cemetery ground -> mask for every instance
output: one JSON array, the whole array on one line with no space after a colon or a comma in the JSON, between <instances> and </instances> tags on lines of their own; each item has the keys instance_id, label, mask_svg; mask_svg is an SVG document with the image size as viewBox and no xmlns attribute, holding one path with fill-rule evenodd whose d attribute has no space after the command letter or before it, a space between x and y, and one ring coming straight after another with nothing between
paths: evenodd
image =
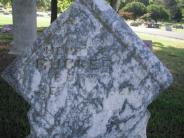
<instances>
[{"instance_id":1,"label":"cemetery ground","mask_svg":"<svg viewBox=\"0 0 184 138\"><path fill-rule=\"evenodd\" d=\"M142 39L147 40L153 40L153 46L154 52L165 65L169 68L172 73L174 77L174 82L172 86L167 90L161 94L159 98L149 106L149 110L152 115L150 119L147 131L148 135L148 138L184 138L184 41L156 36L142 34L138 34ZM29 134L29 124L27 118L27 113L29 110L29 105L24 101L22 97L15 92L1 77L0 80L0 138L23 138ZM10 43L12 39L12 35L8 33L0 33L0 73L4 70L6 66L12 62L15 57L11 55L8 55L8 50L10 47L9 43ZM39 28L40 33L44 28Z\"/></svg>"},{"instance_id":2,"label":"cemetery ground","mask_svg":"<svg viewBox=\"0 0 184 138\"><path fill-rule=\"evenodd\" d=\"M37 17L37 26L40 27L45 27L49 25L50 23L50 19L47 17ZM0 26L4 25L5 24L12 24L12 16L10 15L4 15L0 13Z\"/></svg>"}]
</instances>

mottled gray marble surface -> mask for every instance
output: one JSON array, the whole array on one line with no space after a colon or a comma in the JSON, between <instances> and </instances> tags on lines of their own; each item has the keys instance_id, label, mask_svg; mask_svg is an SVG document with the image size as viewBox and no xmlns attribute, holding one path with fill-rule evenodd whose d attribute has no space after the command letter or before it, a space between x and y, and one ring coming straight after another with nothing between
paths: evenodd
<instances>
[{"instance_id":1,"label":"mottled gray marble surface","mask_svg":"<svg viewBox=\"0 0 184 138\"><path fill-rule=\"evenodd\" d=\"M76 0L72 6L65 12L47 29L43 33L36 41L33 47L23 56L16 59L4 72L2 76L28 101L31 106L28 116L30 121L31 131L30 138L145 138L147 123L150 115L147 109L148 105L159 95L159 92L167 88L172 82L172 77L168 70L164 66L157 58L144 44L128 26L116 13L109 5L102 0Z\"/></svg>"}]
</instances>

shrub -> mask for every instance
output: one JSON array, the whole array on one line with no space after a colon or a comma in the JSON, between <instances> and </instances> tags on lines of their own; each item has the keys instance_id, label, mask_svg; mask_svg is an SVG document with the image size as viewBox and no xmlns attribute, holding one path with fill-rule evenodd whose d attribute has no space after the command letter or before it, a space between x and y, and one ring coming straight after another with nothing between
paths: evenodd
<instances>
[{"instance_id":1,"label":"shrub","mask_svg":"<svg viewBox=\"0 0 184 138\"><path fill-rule=\"evenodd\" d=\"M133 16L134 20L139 17L145 14L146 12L146 8L144 4L139 2L133 2L129 3L122 9L126 12L132 12L133 14Z\"/></svg>"},{"instance_id":2,"label":"shrub","mask_svg":"<svg viewBox=\"0 0 184 138\"><path fill-rule=\"evenodd\" d=\"M58 0L58 9L60 12L64 12L72 3L74 0Z\"/></svg>"},{"instance_id":3,"label":"shrub","mask_svg":"<svg viewBox=\"0 0 184 138\"><path fill-rule=\"evenodd\" d=\"M174 25L173 24L173 28L180 29L184 29L184 26L180 25L176 25L178 24Z\"/></svg>"},{"instance_id":4,"label":"shrub","mask_svg":"<svg viewBox=\"0 0 184 138\"><path fill-rule=\"evenodd\" d=\"M130 26L137 26L135 27L142 25L144 23L140 20L136 20L138 21L134 21L130 23Z\"/></svg>"},{"instance_id":5,"label":"shrub","mask_svg":"<svg viewBox=\"0 0 184 138\"><path fill-rule=\"evenodd\" d=\"M182 19L182 13L181 9L180 9L177 7L172 17L172 19L178 22L180 22Z\"/></svg>"},{"instance_id":6,"label":"shrub","mask_svg":"<svg viewBox=\"0 0 184 138\"><path fill-rule=\"evenodd\" d=\"M145 21L150 21L151 19L151 14L149 13L147 13L145 14L139 18L142 19Z\"/></svg>"},{"instance_id":7,"label":"shrub","mask_svg":"<svg viewBox=\"0 0 184 138\"><path fill-rule=\"evenodd\" d=\"M149 0L132 0L135 2L140 2L144 4L146 7L149 3Z\"/></svg>"},{"instance_id":8,"label":"shrub","mask_svg":"<svg viewBox=\"0 0 184 138\"><path fill-rule=\"evenodd\" d=\"M156 5L152 4L153 5L149 5L147 8L148 13L150 13L151 20L152 19L156 21L156 22L160 20L163 21L164 20L168 20L169 19L169 15L167 11L161 6Z\"/></svg>"},{"instance_id":9,"label":"shrub","mask_svg":"<svg viewBox=\"0 0 184 138\"><path fill-rule=\"evenodd\" d=\"M133 19L133 13L131 12L124 12L120 11L119 14L119 15L123 17L127 20L128 19Z\"/></svg>"},{"instance_id":10,"label":"shrub","mask_svg":"<svg viewBox=\"0 0 184 138\"><path fill-rule=\"evenodd\" d=\"M131 26L135 26L135 27L139 26L139 23L135 22L131 22L130 25Z\"/></svg>"}]
</instances>

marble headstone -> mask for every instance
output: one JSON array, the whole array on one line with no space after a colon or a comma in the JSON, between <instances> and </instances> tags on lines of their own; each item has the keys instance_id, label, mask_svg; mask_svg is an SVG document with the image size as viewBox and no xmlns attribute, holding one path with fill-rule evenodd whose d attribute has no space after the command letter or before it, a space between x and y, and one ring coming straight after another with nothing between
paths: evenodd
<instances>
[{"instance_id":1,"label":"marble headstone","mask_svg":"<svg viewBox=\"0 0 184 138\"><path fill-rule=\"evenodd\" d=\"M3 76L7 82L15 88L30 104L31 108L28 114L31 130L30 138L139 138L145 138L147 123L150 115L147 109L148 105L158 96L160 92L167 88L172 82L172 77L168 70L149 49L144 44L128 26L104 0L76 0L70 8L65 12L48 28L44 32L36 41L28 53L18 58L3 72Z\"/></svg>"}]
</instances>

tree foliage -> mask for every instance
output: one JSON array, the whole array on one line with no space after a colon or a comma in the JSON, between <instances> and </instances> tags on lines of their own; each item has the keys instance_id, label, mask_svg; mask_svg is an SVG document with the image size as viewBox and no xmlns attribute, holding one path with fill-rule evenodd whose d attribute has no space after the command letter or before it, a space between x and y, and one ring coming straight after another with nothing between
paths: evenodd
<instances>
[{"instance_id":1,"label":"tree foliage","mask_svg":"<svg viewBox=\"0 0 184 138\"><path fill-rule=\"evenodd\" d=\"M155 20L157 23L157 21L168 20L169 18L169 14L168 13L164 8L164 7L152 4L153 5L149 5L147 8L148 13L150 13L150 15L151 19Z\"/></svg>"},{"instance_id":2,"label":"tree foliage","mask_svg":"<svg viewBox=\"0 0 184 138\"><path fill-rule=\"evenodd\" d=\"M58 10L61 12L65 11L72 3L74 0L58 0Z\"/></svg>"},{"instance_id":3,"label":"tree foliage","mask_svg":"<svg viewBox=\"0 0 184 138\"><path fill-rule=\"evenodd\" d=\"M163 7L169 11L170 17L172 20L179 21L182 19L182 7L184 7L184 0L152 0L151 2L154 4L158 5L162 5Z\"/></svg>"},{"instance_id":4,"label":"tree foliage","mask_svg":"<svg viewBox=\"0 0 184 138\"><path fill-rule=\"evenodd\" d=\"M146 12L146 8L144 4L139 2L131 2L133 3L129 3L122 9L126 12L130 12L133 13L133 18L135 19L145 14Z\"/></svg>"},{"instance_id":5,"label":"tree foliage","mask_svg":"<svg viewBox=\"0 0 184 138\"><path fill-rule=\"evenodd\" d=\"M12 5L12 1L14 0L0 0L0 3L5 6L9 6Z\"/></svg>"},{"instance_id":6,"label":"tree foliage","mask_svg":"<svg viewBox=\"0 0 184 138\"><path fill-rule=\"evenodd\" d=\"M40 9L49 9L50 8L50 4L51 0L36 0L37 4L37 7ZM14 0L0 0L0 3L4 6L11 6L13 1Z\"/></svg>"},{"instance_id":7,"label":"tree foliage","mask_svg":"<svg viewBox=\"0 0 184 138\"><path fill-rule=\"evenodd\" d=\"M178 22L180 22L182 19L182 10L178 8L175 10L173 17L172 15L172 19Z\"/></svg>"},{"instance_id":8,"label":"tree foliage","mask_svg":"<svg viewBox=\"0 0 184 138\"><path fill-rule=\"evenodd\" d=\"M125 3L135 2L138 2L143 3L146 7L149 3L149 0L130 0Z\"/></svg>"},{"instance_id":9,"label":"tree foliage","mask_svg":"<svg viewBox=\"0 0 184 138\"><path fill-rule=\"evenodd\" d=\"M37 0L37 8L40 9L50 9L50 6L51 0Z\"/></svg>"},{"instance_id":10,"label":"tree foliage","mask_svg":"<svg viewBox=\"0 0 184 138\"><path fill-rule=\"evenodd\" d=\"M134 17L134 19L139 17L145 14L145 6L148 7L149 7L153 5L157 6L157 9L160 9L160 6L164 8L169 12L166 13L169 13L169 18L176 21L181 21L183 15L182 14L182 10L184 15L184 0L105 0L108 1L111 5L116 11L120 11L120 9L125 9L126 11L124 12L128 12L133 13ZM58 9L57 7L58 12L62 12L68 8L74 0L57 0L58 2ZM50 10L51 8L51 0L37 0L37 5L38 9L46 10ZM13 0L0 0L0 3L4 5L5 6L11 6ZM164 19L168 18L168 14L165 15L167 16L162 19ZM160 19L161 21L160 16L156 16L159 17L159 21ZM135 3L139 3L140 4L135 4ZM156 9L156 7L153 8ZM152 10L153 12L153 9Z\"/></svg>"}]
</instances>

